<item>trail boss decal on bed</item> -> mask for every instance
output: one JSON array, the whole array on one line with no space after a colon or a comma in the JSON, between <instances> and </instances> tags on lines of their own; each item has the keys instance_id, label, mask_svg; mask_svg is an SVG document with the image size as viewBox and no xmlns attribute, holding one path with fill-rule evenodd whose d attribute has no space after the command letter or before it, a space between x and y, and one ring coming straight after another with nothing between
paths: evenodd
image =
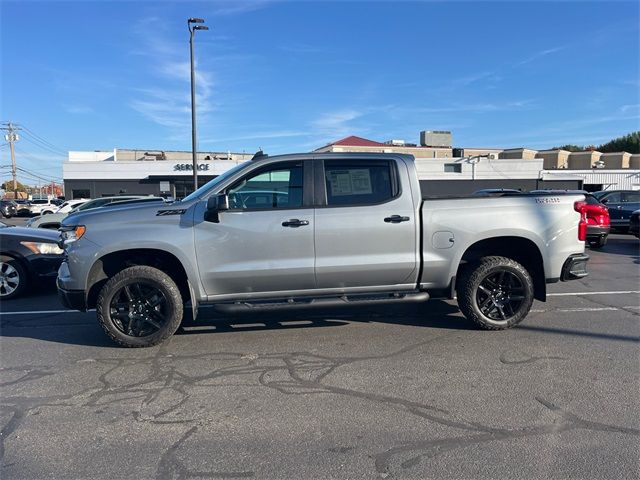
<instances>
[{"instance_id":1,"label":"trail boss decal on bed","mask_svg":"<svg viewBox=\"0 0 640 480\"><path fill-rule=\"evenodd\" d=\"M560 198L558 197L540 197L535 199L537 204L553 204L560 203Z\"/></svg>"}]
</instances>

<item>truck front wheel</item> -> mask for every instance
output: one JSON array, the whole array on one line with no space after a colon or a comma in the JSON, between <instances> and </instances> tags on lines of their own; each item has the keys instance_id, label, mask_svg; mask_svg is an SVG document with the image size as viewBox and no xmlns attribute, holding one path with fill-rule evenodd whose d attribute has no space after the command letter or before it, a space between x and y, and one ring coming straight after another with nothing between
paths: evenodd
<instances>
[{"instance_id":1,"label":"truck front wheel","mask_svg":"<svg viewBox=\"0 0 640 480\"><path fill-rule=\"evenodd\" d=\"M183 303L179 288L169 276L159 269L147 266L134 266L122 270L107 281L100 291L96 305L98 321L109 336L116 342L125 347L147 347L159 344L175 333L182 320L183 314Z\"/></svg>"},{"instance_id":2,"label":"truck front wheel","mask_svg":"<svg viewBox=\"0 0 640 480\"><path fill-rule=\"evenodd\" d=\"M521 264L509 258L497 256L483 257L476 263L468 265L461 274L456 286L459 307L467 319L474 322L484 329L495 330L504 329L514 326L523 320L530 310L534 299L534 291L533 282L529 273Z\"/></svg>"}]
</instances>

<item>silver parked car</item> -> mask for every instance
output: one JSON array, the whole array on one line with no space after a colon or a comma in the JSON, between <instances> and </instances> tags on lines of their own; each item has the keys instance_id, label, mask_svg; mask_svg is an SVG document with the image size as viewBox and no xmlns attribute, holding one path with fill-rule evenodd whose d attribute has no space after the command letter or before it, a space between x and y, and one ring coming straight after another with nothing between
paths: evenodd
<instances>
[{"instance_id":1,"label":"silver parked car","mask_svg":"<svg viewBox=\"0 0 640 480\"><path fill-rule=\"evenodd\" d=\"M27 222L27 227L54 229L58 229L63 219L73 213L80 212L115 204L119 204L127 202L136 202L163 201L162 197L144 196L114 196L112 197L106 197L85 201L68 212L64 213L53 213L34 217Z\"/></svg>"}]
</instances>

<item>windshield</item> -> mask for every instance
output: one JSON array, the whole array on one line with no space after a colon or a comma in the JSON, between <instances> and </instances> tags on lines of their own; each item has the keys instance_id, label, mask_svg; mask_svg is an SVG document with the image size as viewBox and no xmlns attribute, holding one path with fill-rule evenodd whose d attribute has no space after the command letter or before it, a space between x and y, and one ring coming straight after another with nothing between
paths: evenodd
<instances>
[{"instance_id":1,"label":"windshield","mask_svg":"<svg viewBox=\"0 0 640 480\"><path fill-rule=\"evenodd\" d=\"M232 176L236 173L250 166L252 162L249 161L239 164L208 182L190 194L181 201L185 202L190 201L200 197L206 192L214 187Z\"/></svg>"}]
</instances>

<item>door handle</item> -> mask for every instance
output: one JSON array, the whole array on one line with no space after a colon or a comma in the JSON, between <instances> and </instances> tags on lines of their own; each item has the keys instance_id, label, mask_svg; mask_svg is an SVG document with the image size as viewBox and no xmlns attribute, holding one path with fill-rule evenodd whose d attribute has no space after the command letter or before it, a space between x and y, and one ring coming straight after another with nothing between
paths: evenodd
<instances>
[{"instance_id":1,"label":"door handle","mask_svg":"<svg viewBox=\"0 0 640 480\"><path fill-rule=\"evenodd\" d=\"M393 215L392 216L384 218L384 222L389 223L398 223L408 221L411 219L407 216Z\"/></svg>"},{"instance_id":2,"label":"door handle","mask_svg":"<svg viewBox=\"0 0 640 480\"><path fill-rule=\"evenodd\" d=\"M291 227L295 228L296 227L309 225L309 221L307 220L291 219L290 220L282 222L282 226L285 227Z\"/></svg>"}]
</instances>

